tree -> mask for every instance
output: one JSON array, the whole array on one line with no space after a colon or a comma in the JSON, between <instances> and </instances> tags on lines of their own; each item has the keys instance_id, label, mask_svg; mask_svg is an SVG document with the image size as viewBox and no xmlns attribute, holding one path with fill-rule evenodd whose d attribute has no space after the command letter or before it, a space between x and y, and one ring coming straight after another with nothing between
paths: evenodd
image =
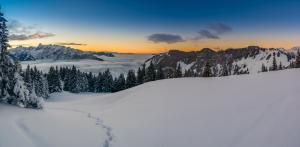
<instances>
[{"instance_id":1,"label":"tree","mask_svg":"<svg viewBox=\"0 0 300 147\"><path fill-rule=\"evenodd\" d=\"M261 71L263 72L267 72L268 70L266 66L262 63Z\"/></svg>"},{"instance_id":2,"label":"tree","mask_svg":"<svg viewBox=\"0 0 300 147\"><path fill-rule=\"evenodd\" d=\"M88 72L90 73L86 75L88 83L88 92L95 92L95 87L96 79L94 75L93 76L92 72Z\"/></svg>"},{"instance_id":3,"label":"tree","mask_svg":"<svg viewBox=\"0 0 300 147\"><path fill-rule=\"evenodd\" d=\"M178 64L178 66L176 68L174 76L175 78L179 78L182 77L182 69L180 64Z\"/></svg>"},{"instance_id":4,"label":"tree","mask_svg":"<svg viewBox=\"0 0 300 147\"><path fill-rule=\"evenodd\" d=\"M222 74L222 76L228 76L229 74L229 70L227 65L226 63L223 67Z\"/></svg>"},{"instance_id":5,"label":"tree","mask_svg":"<svg viewBox=\"0 0 300 147\"><path fill-rule=\"evenodd\" d=\"M283 70L282 62L280 62L278 69L279 70Z\"/></svg>"},{"instance_id":6,"label":"tree","mask_svg":"<svg viewBox=\"0 0 300 147\"><path fill-rule=\"evenodd\" d=\"M133 70L129 70L127 75L126 82L126 88L130 88L136 86L136 80L135 71Z\"/></svg>"},{"instance_id":7,"label":"tree","mask_svg":"<svg viewBox=\"0 0 300 147\"><path fill-rule=\"evenodd\" d=\"M14 104L15 104L22 107L41 108L42 108L42 104L43 100L37 97L34 97L29 95L29 91L21 75L21 70L20 65L9 56L7 50L9 46L8 41L8 32L6 24L7 20L4 17L4 15L0 9L0 101L7 103Z\"/></svg>"},{"instance_id":8,"label":"tree","mask_svg":"<svg viewBox=\"0 0 300 147\"><path fill-rule=\"evenodd\" d=\"M146 69L145 68L145 64L143 64L142 67L142 69L138 68L137 75L137 84L140 85L138 84L143 84L144 82Z\"/></svg>"},{"instance_id":9,"label":"tree","mask_svg":"<svg viewBox=\"0 0 300 147\"><path fill-rule=\"evenodd\" d=\"M300 68L300 52L298 52L298 56L296 58L295 65L293 65L297 68Z\"/></svg>"},{"instance_id":10,"label":"tree","mask_svg":"<svg viewBox=\"0 0 300 147\"><path fill-rule=\"evenodd\" d=\"M57 92L61 92L63 88L62 87L62 86L59 73L58 70L58 68L50 67L49 72L47 76L47 79L49 87L49 92L52 93Z\"/></svg>"},{"instance_id":11,"label":"tree","mask_svg":"<svg viewBox=\"0 0 300 147\"><path fill-rule=\"evenodd\" d=\"M211 77L211 68L210 70L211 67L208 61L205 65L203 75L203 77Z\"/></svg>"},{"instance_id":12,"label":"tree","mask_svg":"<svg viewBox=\"0 0 300 147\"><path fill-rule=\"evenodd\" d=\"M112 88L113 88L112 86L113 82L113 78L111 74L109 69L107 69L103 74L103 86L102 88L103 92L112 92Z\"/></svg>"},{"instance_id":13,"label":"tree","mask_svg":"<svg viewBox=\"0 0 300 147\"><path fill-rule=\"evenodd\" d=\"M103 84L104 80L103 75L101 72L99 72L97 78L96 76L95 90L97 92L103 92Z\"/></svg>"},{"instance_id":14,"label":"tree","mask_svg":"<svg viewBox=\"0 0 300 147\"><path fill-rule=\"evenodd\" d=\"M119 77L114 80L113 88L113 92L116 92L126 89L126 80L124 74L120 74Z\"/></svg>"},{"instance_id":15,"label":"tree","mask_svg":"<svg viewBox=\"0 0 300 147\"><path fill-rule=\"evenodd\" d=\"M155 70L155 68L152 62L151 62L146 70L145 79L144 77L144 82L154 81L156 76L155 73L156 75Z\"/></svg>"},{"instance_id":16,"label":"tree","mask_svg":"<svg viewBox=\"0 0 300 147\"><path fill-rule=\"evenodd\" d=\"M165 77L163 69L162 69L161 65L160 65L157 70L156 75L156 80L158 80L165 79Z\"/></svg>"},{"instance_id":17,"label":"tree","mask_svg":"<svg viewBox=\"0 0 300 147\"><path fill-rule=\"evenodd\" d=\"M276 70L278 69L277 64L276 58L273 54L273 60L271 70L275 71Z\"/></svg>"}]
</instances>

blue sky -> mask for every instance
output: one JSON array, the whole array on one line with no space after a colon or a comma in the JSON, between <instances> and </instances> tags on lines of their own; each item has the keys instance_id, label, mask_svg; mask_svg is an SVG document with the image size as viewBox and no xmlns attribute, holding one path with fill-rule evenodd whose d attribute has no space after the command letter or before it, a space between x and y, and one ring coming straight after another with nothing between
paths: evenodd
<instances>
[{"instance_id":1,"label":"blue sky","mask_svg":"<svg viewBox=\"0 0 300 147\"><path fill-rule=\"evenodd\" d=\"M76 0L72 1L68 0L1 0L2 8L9 20L16 20L27 26L34 25L38 26L39 31L56 34L48 38L42 38L27 40L15 40L11 42L14 44L34 44L43 43L74 42L87 45L76 47L89 50L109 50L125 52L151 52L151 47L154 52L163 51L169 48L177 48L185 50L194 50L205 46L214 48L215 47L225 48L246 45L258 45L271 47L273 41L283 40L275 44L279 47L285 47L298 46L296 37L299 37L299 29L300 23L299 14L300 1L272 0L209 0L186 0L182 1L176 0L151 0ZM152 42L148 37L154 34L168 35L172 38L175 35L180 36L183 41L177 42L167 42L164 39L169 36L160 37L155 39L162 39L161 42ZM217 26L215 25L231 27L230 31L222 33L218 33L210 26ZM205 37L200 33L204 30L219 36L216 38L209 38ZM128 43L133 44L129 47ZM202 38L196 40L193 38Z\"/></svg>"}]
</instances>

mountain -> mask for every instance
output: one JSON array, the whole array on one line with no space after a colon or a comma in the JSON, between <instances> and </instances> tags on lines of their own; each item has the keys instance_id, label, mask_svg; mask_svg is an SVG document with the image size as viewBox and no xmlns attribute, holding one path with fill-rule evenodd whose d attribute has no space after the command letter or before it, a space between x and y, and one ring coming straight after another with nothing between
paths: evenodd
<instances>
[{"instance_id":1,"label":"mountain","mask_svg":"<svg viewBox=\"0 0 300 147\"><path fill-rule=\"evenodd\" d=\"M298 115L300 106L299 92L300 82L300 69L289 69L287 70L248 75L220 77L216 78L182 78L162 80L148 83L116 93L103 95L90 93L72 94L66 92L53 94L46 102L44 111L39 111L28 109L21 109L0 103L0 146L7 147L81 147L85 146L90 147L182 147L186 146L193 147L300 147L300 115Z\"/></svg>"},{"instance_id":2,"label":"mountain","mask_svg":"<svg viewBox=\"0 0 300 147\"><path fill-rule=\"evenodd\" d=\"M97 52L83 51L76 49L68 47L56 45L40 45L36 47L19 47L12 49L9 50L11 56L15 58L20 61L25 61L44 60L44 59L56 61L57 60L71 60L86 59L90 59L94 60L103 61L104 60L100 57L103 56L108 56L112 57L115 56L111 53L101 52Z\"/></svg>"},{"instance_id":3,"label":"mountain","mask_svg":"<svg viewBox=\"0 0 300 147\"><path fill-rule=\"evenodd\" d=\"M200 76L203 74L205 67L206 63L209 63L212 74L212 76L219 76L232 75L253 73L257 73L262 71L263 65L266 70L272 69L274 57L276 61L277 68L288 68L292 62L294 62L298 52L300 51L300 48L294 48L290 50L270 48L270 49L258 47L259 46L248 46L250 47L223 50L219 51L215 51L209 48L205 48L199 51L186 52L177 50L170 50L169 52L156 55L151 58L144 63L148 66L151 62L157 67L162 67L166 75L172 75L177 67L180 65L183 71L192 71Z\"/></svg>"}]
</instances>

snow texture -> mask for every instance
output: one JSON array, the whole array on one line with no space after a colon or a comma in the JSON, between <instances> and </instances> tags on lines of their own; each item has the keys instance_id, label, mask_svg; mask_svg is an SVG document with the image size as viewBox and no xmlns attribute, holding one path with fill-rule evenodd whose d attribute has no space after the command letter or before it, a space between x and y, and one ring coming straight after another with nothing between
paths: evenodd
<instances>
[{"instance_id":1,"label":"snow texture","mask_svg":"<svg viewBox=\"0 0 300 147\"><path fill-rule=\"evenodd\" d=\"M300 69L290 69L288 70L278 71L256 74L210 78L190 78L172 79L150 82L118 93L101 95L91 93L73 94L65 92L53 95L46 104L44 111L38 110L22 109L17 107L0 104L0 147L6 147L20 146L27 147L43 146L48 147L65 146L80 147L84 146L95 147L179 147L187 146L196 147L300 147L300 117L298 113L300 106L299 92Z\"/></svg>"}]
</instances>

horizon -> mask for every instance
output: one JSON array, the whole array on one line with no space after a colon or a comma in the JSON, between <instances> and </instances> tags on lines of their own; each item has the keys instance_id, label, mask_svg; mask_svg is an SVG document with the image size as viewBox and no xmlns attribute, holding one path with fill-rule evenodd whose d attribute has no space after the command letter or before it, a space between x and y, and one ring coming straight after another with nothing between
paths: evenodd
<instances>
[{"instance_id":1,"label":"horizon","mask_svg":"<svg viewBox=\"0 0 300 147\"><path fill-rule=\"evenodd\" d=\"M216 52L221 51L225 51L231 49L241 49L251 47L257 47L265 49L279 49L290 50L296 48L300 48L299 46L295 46L291 48L285 48L275 47L269 48L260 46L250 45L242 47L234 48L212 48L204 47L199 49L191 50L184 50L176 48L171 48L162 52L152 53L143 53L125 52L121 52L107 51L103 50L99 51L95 50L86 50L70 46L55 44L39 44L35 46L22 46L22 45L14 47L11 47L7 50L9 50L21 47L22 48L34 48L40 46L40 45L45 46L62 46L67 48L71 48L77 50L85 51L90 52L103 52L112 53L129 54L155 54L166 53L171 51L175 51L192 52L200 51L204 49L208 49L212 50Z\"/></svg>"},{"instance_id":2,"label":"horizon","mask_svg":"<svg viewBox=\"0 0 300 147\"><path fill-rule=\"evenodd\" d=\"M54 44L66 46L86 51L98 51L128 53L145 53L149 54L165 52L171 49L176 49L184 51L193 51L205 48L210 48L215 50L233 48L240 48L251 45L256 46L261 46L265 48L282 48L289 49L300 45L298 38L300 38L300 30L296 28L300 25L297 14L297 9L300 5L300 1L288 1L280 0L274 1L268 0L263 2L255 1L240 1L232 0L228 1L216 0L210 2L189 0L185 2L177 1L132 1L128 2L123 0L105 1L90 0L86 1L80 0L74 2L51 0L46 0L42 3L37 0L19 1L21 0L3 0L0 4L5 16L8 20L8 26L10 34L10 44L13 46L36 46L39 44Z\"/></svg>"}]
</instances>

